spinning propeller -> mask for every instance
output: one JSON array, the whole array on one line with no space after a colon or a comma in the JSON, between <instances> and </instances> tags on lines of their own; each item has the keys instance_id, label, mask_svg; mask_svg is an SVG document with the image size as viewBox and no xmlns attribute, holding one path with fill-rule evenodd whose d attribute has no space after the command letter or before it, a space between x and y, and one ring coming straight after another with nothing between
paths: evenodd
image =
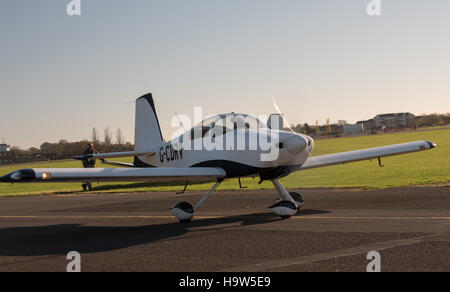
<instances>
[{"instance_id":1,"label":"spinning propeller","mask_svg":"<svg viewBox=\"0 0 450 292\"><path fill-rule=\"evenodd\" d=\"M283 120L287 125L288 128L292 133L297 134L291 127L290 124L285 117L285 115L280 109L276 102L275 97L272 97L272 102L274 107L278 113L283 119ZM308 148L306 148L306 150L308 154L309 158L310 158L315 161L317 160L312 156L312 155Z\"/></svg>"}]
</instances>

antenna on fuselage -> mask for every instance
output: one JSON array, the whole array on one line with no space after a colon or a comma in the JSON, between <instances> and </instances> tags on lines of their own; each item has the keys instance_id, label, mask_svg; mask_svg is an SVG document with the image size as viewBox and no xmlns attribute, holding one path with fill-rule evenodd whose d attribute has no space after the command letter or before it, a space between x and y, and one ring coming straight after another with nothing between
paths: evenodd
<instances>
[{"instance_id":1,"label":"antenna on fuselage","mask_svg":"<svg viewBox=\"0 0 450 292\"><path fill-rule=\"evenodd\" d=\"M175 115L179 121L180 124L185 131L186 131L186 130L178 114L175 112Z\"/></svg>"}]
</instances>

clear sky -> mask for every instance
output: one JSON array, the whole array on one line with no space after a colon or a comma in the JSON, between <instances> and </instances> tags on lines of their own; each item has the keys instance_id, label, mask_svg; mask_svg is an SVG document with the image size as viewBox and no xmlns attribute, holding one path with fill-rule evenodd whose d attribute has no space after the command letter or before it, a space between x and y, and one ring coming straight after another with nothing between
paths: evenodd
<instances>
[{"instance_id":1,"label":"clear sky","mask_svg":"<svg viewBox=\"0 0 450 292\"><path fill-rule=\"evenodd\" d=\"M450 111L450 0L382 0L382 15L370 17L365 13L369 0L135 0L81 0L83 15L70 17L66 13L67 0L1 0L0 6L0 135L10 144L24 147L39 146L43 141L56 142L63 138L72 141L89 138L93 126L101 132L108 124L112 129L121 128L127 140L134 141L134 99L148 92L153 93L163 131L168 137L175 130L170 123L175 112L192 116L194 106L203 106L206 114L232 111L266 115L274 111L271 101L273 95L291 123L325 123L327 118L335 121L342 119L352 122L373 117L378 113L411 111L415 114Z\"/></svg>"}]
</instances>

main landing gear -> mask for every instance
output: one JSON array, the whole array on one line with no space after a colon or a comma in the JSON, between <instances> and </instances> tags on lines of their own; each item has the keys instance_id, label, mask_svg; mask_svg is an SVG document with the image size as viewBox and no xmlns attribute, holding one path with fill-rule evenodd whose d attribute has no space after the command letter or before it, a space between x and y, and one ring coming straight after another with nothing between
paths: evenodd
<instances>
[{"instance_id":1,"label":"main landing gear","mask_svg":"<svg viewBox=\"0 0 450 292\"><path fill-rule=\"evenodd\" d=\"M303 198L301 194L296 192L287 192L286 190L277 179L271 181L272 182L282 198L277 203L269 207L268 209L275 214L283 218L289 218L297 213L303 206L304 202ZM216 182L216 183L208 193L200 199L200 201L194 206L187 202L180 202L173 205L170 209L173 215L182 223L190 222L194 216L195 213L204 203L212 194L222 182L224 180L221 180Z\"/></svg>"},{"instance_id":2,"label":"main landing gear","mask_svg":"<svg viewBox=\"0 0 450 292\"><path fill-rule=\"evenodd\" d=\"M268 208L272 212L277 215L285 219L289 218L297 213L303 206L304 202L303 198L301 194L296 192L287 192L286 190L276 178L272 182L279 193L282 199L276 203Z\"/></svg>"},{"instance_id":3,"label":"main landing gear","mask_svg":"<svg viewBox=\"0 0 450 292\"><path fill-rule=\"evenodd\" d=\"M221 180L216 182L216 183L210 191L194 206L187 202L182 202L174 204L170 209L173 215L182 223L186 223L191 221L194 216L195 210L196 212L211 195L223 181L224 180Z\"/></svg>"}]
</instances>

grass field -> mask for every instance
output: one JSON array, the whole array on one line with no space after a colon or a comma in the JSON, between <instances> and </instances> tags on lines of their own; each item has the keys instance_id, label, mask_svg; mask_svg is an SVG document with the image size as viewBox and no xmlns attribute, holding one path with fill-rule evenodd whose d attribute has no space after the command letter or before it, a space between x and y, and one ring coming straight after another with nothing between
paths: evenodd
<instances>
[{"instance_id":1,"label":"grass field","mask_svg":"<svg viewBox=\"0 0 450 292\"><path fill-rule=\"evenodd\" d=\"M367 161L297 172L283 179L282 182L286 188L341 187L370 189L422 185L449 185L450 179L450 129L438 129L432 131L414 132L346 138L327 139L316 141L316 146L313 155L321 155L393 144L422 140L430 140L436 142L439 147L430 151L384 158L383 163L386 167L380 168L377 161ZM81 184L69 184L0 184L0 196L8 196L58 193L62 194L77 193L81 191ZM103 183L94 185L94 192L134 192L157 191L181 191L184 185L183 183L175 183L167 185L140 183ZM64 161L51 163L0 167L0 176L22 168L70 168L80 167L81 163L77 161ZM269 181L259 185L258 179L242 179L243 185L251 189L261 189L274 188ZM240 189L236 179L225 181L218 190L231 190ZM188 190L206 190L211 187L211 183L190 185ZM128 158L117 161L130 161Z\"/></svg>"}]
</instances>

